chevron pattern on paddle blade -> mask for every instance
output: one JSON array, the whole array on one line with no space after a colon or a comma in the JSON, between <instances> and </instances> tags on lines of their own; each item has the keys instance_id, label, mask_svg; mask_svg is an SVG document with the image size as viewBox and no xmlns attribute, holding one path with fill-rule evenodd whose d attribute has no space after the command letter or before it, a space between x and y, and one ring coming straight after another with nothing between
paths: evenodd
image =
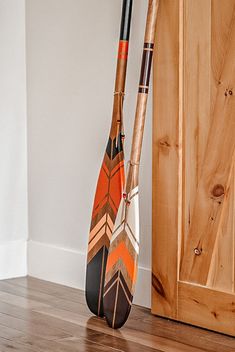
<instances>
[{"instance_id":1,"label":"chevron pattern on paddle blade","mask_svg":"<svg viewBox=\"0 0 235 352\"><path fill-rule=\"evenodd\" d=\"M139 213L138 190L138 186L132 190L128 196L128 202L124 199L122 199L118 212L116 220L108 254L105 277L104 294L103 300L104 306L104 314L109 325L113 328L120 328L127 320L131 307L136 280L137 272L137 263L139 251Z\"/></svg>"},{"instance_id":2,"label":"chevron pattern on paddle blade","mask_svg":"<svg viewBox=\"0 0 235 352\"><path fill-rule=\"evenodd\" d=\"M103 316L103 304L102 300L103 294L103 289L107 255L113 228L123 191L124 177L124 170L123 149L121 135L120 133L117 143L115 139L109 138L108 143L100 172L97 185L94 203L89 237L87 261L86 286L86 297L88 306L93 313L99 316Z\"/></svg>"},{"instance_id":3,"label":"chevron pattern on paddle blade","mask_svg":"<svg viewBox=\"0 0 235 352\"><path fill-rule=\"evenodd\" d=\"M108 251L106 246L103 246L93 258L87 266L86 285L86 298L87 304L92 313L96 315L103 315L103 305L101 299L103 292L103 286L100 286L100 279L102 276L103 268L106 264ZM96 273L96 275L93 274Z\"/></svg>"}]
</instances>

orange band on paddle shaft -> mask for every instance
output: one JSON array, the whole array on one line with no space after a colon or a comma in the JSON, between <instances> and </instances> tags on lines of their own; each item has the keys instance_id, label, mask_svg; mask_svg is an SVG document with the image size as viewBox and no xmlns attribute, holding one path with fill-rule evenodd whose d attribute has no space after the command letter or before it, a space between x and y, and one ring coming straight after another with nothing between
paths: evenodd
<instances>
[{"instance_id":1,"label":"orange band on paddle shaft","mask_svg":"<svg viewBox=\"0 0 235 352\"><path fill-rule=\"evenodd\" d=\"M128 41L123 41L122 39L119 43L118 58L121 59L127 59L128 57L128 48L129 44Z\"/></svg>"}]
</instances>

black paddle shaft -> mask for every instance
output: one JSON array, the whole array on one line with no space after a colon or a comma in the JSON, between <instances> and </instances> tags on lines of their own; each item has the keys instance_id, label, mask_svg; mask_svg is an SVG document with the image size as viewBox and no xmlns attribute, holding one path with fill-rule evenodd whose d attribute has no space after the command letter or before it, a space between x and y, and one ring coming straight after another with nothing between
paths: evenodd
<instances>
[{"instance_id":1,"label":"black paddle shaft","mask_svg":"<svg viewBox=\"0 0 235 352\"><path fill-rule=\"evenodd\" d=\"M124 40L127 41L129 40L130 32L131 18L132 10L132 6L133 0L123 0L122 13L121 25L120 32L120 40Z\"/></svg>"}]
</instances>

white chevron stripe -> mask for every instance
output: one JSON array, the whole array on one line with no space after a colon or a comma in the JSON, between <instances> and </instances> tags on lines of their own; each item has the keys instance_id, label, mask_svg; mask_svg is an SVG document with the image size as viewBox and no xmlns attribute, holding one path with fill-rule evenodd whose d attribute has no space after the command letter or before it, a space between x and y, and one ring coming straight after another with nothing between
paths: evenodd
<instances>
[{"instance_id":1,"label":"white chevron stripe","mask_svg":"<svg viewBox=\"0 0 235 352\"><path fill-rule=\"evenodd\" d=\"M138 190L138 186L130 192L131 203L127 206L125 201L126 200L122 199L119 208L114 227L113 235L111 239L111 245L122 231L125 230L131 243L135 250L138 255L139 253L139 205ZM110 246L110 250L112 250L111 248ZM124 210L127 209L127 211Z\"/></svg>"},{"instance_id":2,"label":"white chevron stripe","mask_svg":"<svg viewBox=\"0 0 235 352\"><path fill-rule=\"evenodd\" d=\"M132 231L131 233L128 227L129 226L126 226L125 229L126 232L130 241L132 244L132 245L134 248L137 254L139 254L139 244L133 236Z\"/></svg>"},{"instance_id":3,"label":"white chevron stripe","mask_svg":"<svg viewBox=\"0 0 235 352\"><path fill-rule=\"evenodd\" d=\"M130 198L132 198L131 201L127 215L127 217L126 221L131 229L133 234L134 234L136 241L139 242L139 205L138 186L131 191Z\"/></svg>"},{"instance_id":4,"label":"white chevron stripe","mask_svg":"<svg viewBox=\"0 0 235 352\"><path fill-rule=\"evenodd\" d=\"M89 235L89 243L93 238L94 237L95 237L98 232L99 230L100 232L101 227L105 224L106 220L106 213L99 221L92 230Z\"/></svg>"}]
</instances>

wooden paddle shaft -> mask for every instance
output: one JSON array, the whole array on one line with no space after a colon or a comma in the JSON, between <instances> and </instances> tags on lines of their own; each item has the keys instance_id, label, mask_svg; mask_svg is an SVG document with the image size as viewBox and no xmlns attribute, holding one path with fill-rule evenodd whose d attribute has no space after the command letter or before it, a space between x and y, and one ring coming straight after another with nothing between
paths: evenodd
<instances>
[{"instance_id":1,"label":"wooden paddle shaft","mask_svg":"<svg viewBox=\"0 0 235 352\"><path fill-rule=\"evenodd\" d=\"M115 87L115 91L119 91L124 92L125 87L126 71L128 52L128 48L130 32L131 18L132 8L132 4L133 0L123 0L122 13L121 25L120 30L120 37L118 55L117 67L116 78Z\"/></svg>"},{"instance_id":2,"label":"wooden paddle shaft","mask_svg":"<svg viewBox=\"0 0 235 352\"><path fill-rule=\"evenodd\" d=\"M140 160L141 150L143 137L144 127L146 112L147 101L148 97L149 85L151 69L153 53L156 28L157 15L159 4L159 0L149 0L146 27L142 60L141 73L140 75L139 88L137 100L137 104L132 142L131 157L130 161L131 165L138 165ZM132 186L136 186L137 179L136 182L132 183Z\"/></svg>"},{"instance_id":3,"label":"wooden paddle shaft","mask_svg":"<svg viewBox=\"0 0 235 352\"><path fill-rule=\"evenodd\" d=\"M125 89L126 76L128 53L129 41L131 20L132 6L133 0L123 0L121 25L120 32L120 36L118 52L117 66L116 71L115 90L114 95L113 114L113 118L111 130L111 136L114 138L116 132L116 128L117 122L122 124L122 121L117 121L117 118L121 120L122 118L122 105L124 97Z\"/></svg>"}]
</instances>

